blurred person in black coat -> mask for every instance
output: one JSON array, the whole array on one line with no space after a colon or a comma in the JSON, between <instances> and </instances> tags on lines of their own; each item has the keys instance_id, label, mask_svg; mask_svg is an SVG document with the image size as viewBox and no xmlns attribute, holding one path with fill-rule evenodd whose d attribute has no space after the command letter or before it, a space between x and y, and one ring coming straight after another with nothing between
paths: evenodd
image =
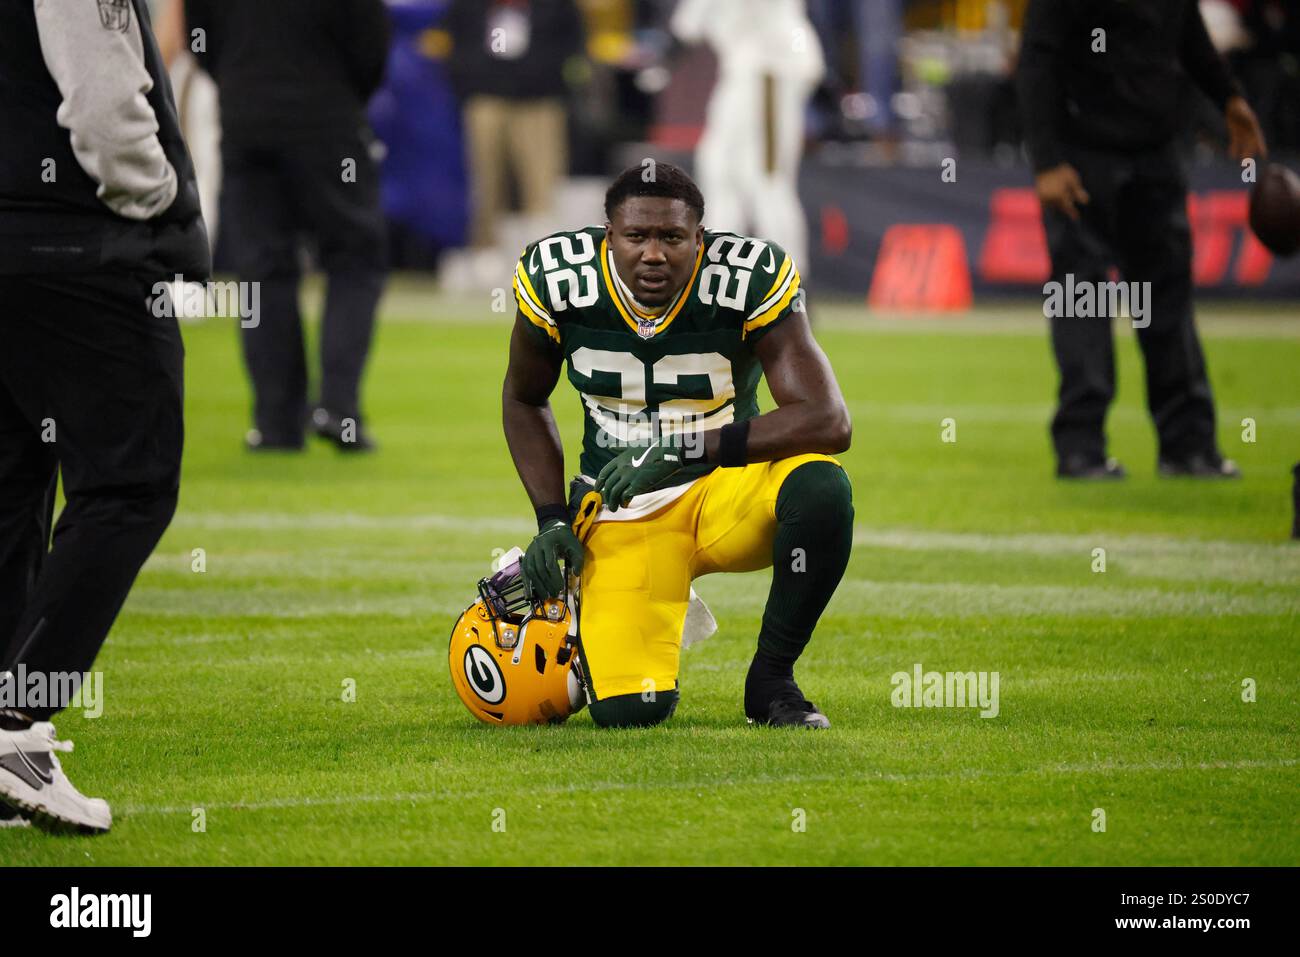
<instances>
[{"instance_id":1,"label":"blurred person in black coat","mask_svg":"<svg viewBox=\"0 0 1300 957\"><path fill-rule=\"evenodd\" d=\"M1158 470L1161 475L1210 478L1239 476L1235 464L1221 456L1216 440L1214 402L1193 317L1190 229L1186 211L1187 185L1175 142L1182 116L1177 106L1189 77L1225 117L1235 159L1264 155L1265 148L1257 119L1209 38L1195 0L1029 0L1018 67L1018 91L1051 256L1053 281L1066 289L1105 284L1111 264L1117 264L1126 282L1151 285L1146 317L1134 323L1145 361L1148 406L1159 436ZM1059 403L1051 428L1059 477L1110 480L1124 476L1122 465L1107 456L1104 420L1116 390L1111 319L1066 316L1051 319L1052 344L1060 373Z\"/></svg>"},{"instance_id":2,"label":"blurred person in black coat","mask_svg":"<svg viewBox=\"0 0 1300 957\"><path fill-rule=\"evenodd\" d=\"M1249 0L1244 4L1243 25L1251 37L1251 44L1234 55L1233 60L1239 67L1243 81L1252 101L1256 104L1261 123L1273 148L1280 152L1300 150L1300 110L1295 106L1300 100L1300 5L1293 0Z\"/></svg>"},{"instance_id":3,"label":"blurred person in black coat","mask_svg":"<svg viewBox=\"0 0 1300 957\"><path fill-rule=\"evenodd\" d=\"M182 135L168 78L142 0L65 3L58 0L0 0L0 302L0 586L0 828L35 823L105 832L113 821L107 801L84 796L68 781L54 752L71 750L71 742L57 740L51 718L71 705L96 718L87 696L102 690L102 676L89 672L137 576L171 520L178 502L183 440L183 343L167 290L174 276L198 282L208 279L210 256L194 173ZM53 522L60 477L67 504Z\"/></svg>"},{"instance_id":4,"label":"blurred person in black coat","mask_svg":"<svg viewBox=\"0 0 1300 957\"><path fill-rule=\"evenodd\" d=\"M508 175L513 172L524 214L540 220L553 212L556 187L568 171L568 148L563 67L569 58L584 49L584 28L575 0L453 0L443 23L453 42L447 65L452 85L462 102L472 196L471 247L483 254L498 243L498 227L509 197ZM528 226L530 231L545 230L548 226L540 222Z\"/></svg>"},{"instance_id":5,"label":"blurred person in black coat","mask_svg":"<svg viewBox=\"0 0 1300 957\"><path fill-rule=\"evenodd\" d=\"M240 280L260 283L260 311L255 320L241 323L244 356L254 389L254 426L246 440L252 450L296 450L302 448L308 420L315 432L347 451L368 451L374 446L362 423L359 392L386 272L386 229L380 205L379 174L364 108L383 80L391 30L382 0L186 0L187 33L192 51L219 86L223 161L222 218ZM308 373L298 301L300 274L298 239L303 233L313 236L329 282L320 337L321 367L316 402L308 402Z\"/></svg>"}]
</instances>

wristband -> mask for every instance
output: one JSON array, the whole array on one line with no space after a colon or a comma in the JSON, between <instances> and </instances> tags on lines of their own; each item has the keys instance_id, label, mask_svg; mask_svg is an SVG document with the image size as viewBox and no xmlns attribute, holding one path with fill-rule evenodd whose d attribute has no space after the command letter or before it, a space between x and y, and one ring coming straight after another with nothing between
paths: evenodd
<instances>
[{"instance_id":1,"label":"wristband","mask_svg":"<svg viewBox=\"0 0 1300 957\"><path fill-rule=\"evenodd\" d=\"M569 521L569 513L567 505L559 503L555 503L536 507L535 512L540 532L547 523L553 520L559 520L567 525Z\"/></svg>"},{"instance_id":2,"label":"wristband","mask_svg":"<svg viewBox=\"0 0 1300 957\"><path fill-rule=\"evenodd\" d=\"M747 462L747 448L750 420L739 422L731 423L720 428L717 464L723 468L744 466Z\"/></svg>"}]
</instances>

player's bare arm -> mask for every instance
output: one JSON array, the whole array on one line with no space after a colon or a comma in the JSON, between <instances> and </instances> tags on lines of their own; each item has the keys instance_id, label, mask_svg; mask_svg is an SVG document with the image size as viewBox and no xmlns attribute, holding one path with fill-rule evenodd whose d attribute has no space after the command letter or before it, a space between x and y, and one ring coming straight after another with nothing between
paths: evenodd
<instances>
[{"instance_id":1,"label":"player's bare arm","mask_svg":"<svg viewBox=\"0 0 1300 957\"><path fill-rule=\"evenodd\" d=\"M851 419L830 363L813 336L806 314L800 309L758 341L753 348L778 408L735 425L701 432L697 435L663 436L647 450L633 448L608 463L597 478L597 486L610 510L617 511L629 498L698 461L731 466L773 461L807 453L834 454L848 450L851 438Z\"/></svg>"},{"instance_id":2,"label":"player's bare arm","mask_svg":"<svg viewBox=\"0 0 1300 957\"><path fill-rule=\"evenodd\" d=\"M565 562L574 574L581 573L584 549L570 528L564 493L562 444L549 402L562 366L558 355L528 342L525 317L519 315L512 333L509 362L502 395L504 433L514 464L535 511L540 530L523 557L522 568L528 593L537 598L558 596L565 586L560 564Z\"/></svg>"},{"instance_id":3,"label":"player's bare arm","mask_svg":"<svg viewBox=\"0 0 1300 957\"><path fill-rule=\"evenodd\" d=\"M527 337L526 320L522 315L517 315L509 346L509 361L502 392L502 416L506 441L518 475L535 509L564 502L563 448L549 400L559 377L562 364L559 356L537 348Z\"/></svg>"},{"instance_id":4,"label":"player's bare arm","mask_svg":"<svg viewBox=\"0 0 1300 957\"><path fill-rule=\"evenodd\" d=\"M803 453L835 454L846 451L850 446L852 427L849 412L829 361L813 335L805 312L801 312L774 329L756 344L755 350L777 408L750 420L746 456L748 462L769 461ZM704 445L706 458L714 461L719 453L720 433L706 433Z\"/></svg>"}]
</instances>

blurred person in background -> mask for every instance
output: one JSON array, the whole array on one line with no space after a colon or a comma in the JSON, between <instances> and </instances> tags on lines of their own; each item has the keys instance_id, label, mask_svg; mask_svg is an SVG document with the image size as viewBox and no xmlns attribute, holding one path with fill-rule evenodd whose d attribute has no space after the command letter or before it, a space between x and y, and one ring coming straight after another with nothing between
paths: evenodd
<instances>
[{"instance_id":1,"label":"blurred person in background","mask_svg":"<svg viewBox=\"0 0 1300 957\"><path fill-rule=\"evenodd\" d=\"M187 34L201 30L202 46L190 43L200 63L218 83L222 123L223 219L227 245L241 281L260 283L260 313L255 321L241 323L244 356L254 391L253 426L245 441L250 450L301 450L308 421L315 433L346 451L369 451L375 447L363 424L359 393L386 271L385 238L375 142L366 123L365 106L382 82L389 44L389 24L382 0L186 0ZM309 379L298 300L300 279L299 239L302 234L313 236L328 285L321 331L319 389L314 403L308 401Z\"/></svg>"},{"instance_id":2,"label":"blurred person in background","mask_svg":"<svg viewBox=\"0 0 1300 957\"><path fill-rule=\"evenodd\" d=\"M1136 328L1146 367L1147 403L1158 434L1158 472L1165 477L1232 478L1240 474L1235 464L1221 455L1217 444L1214 401L1193 316L1190 230L1187 214L1187 184L1175 144L1183 114L1176 108L1189 76L1224 116L1230 136L1229 153L1236 159L1263 155L1266 148L1255 116L1210 40L1195 0L1031 0L1026 15L1018 71L1018 91L1052 263L1052 280L1066 287L1107 282L1111 265L1117 263L1126 282L1151 284L1145 327ZM1104 422L1116 389L1113 341L1110 318L1074 318L1067 314L1051 318L1052 346L1060 373L1059 404L1051 428L1060 478L1119 479L1126 472L1107 452Z\"/></svg>"},{"instance_id":3,"label":"blurred person in background","mask_svg":"<svg viewBox=\"0 0 1300 957\"><path fill-rule=\"evenodd\" d=\"M866 133L887 142L898 140L898 119L893 106L893 98L899 87L899 44L903 35L902 0L808 0L808 11L822 44L828 64L826 87L833 101L833 121L841 126L838 135L847 137L852 133L844 113L844 97L855 89L866 95L866 107L861 117Z\"/></svg>"},{"instance_id":4,"label":"blurred person in background","mask_svg":"<svg viewBox=\"0 0 1300 957\"><path fill-rule=\"evenodd\" d=\"M221 176L220 125L217 88L212 78L202 71L190 49L191 40L185 29L185 0L151 0L150 5L156 39L174 91L181 128L195 168L202 210L211 246L217 245L218 215Z\"/></svg>"},{"instance_id":5,"label":"blurred person in background","mask_svg":"<svg viewBox=\"0 0 1300 957\"><path fill-rule=\"evenodd\" d=\"M1233 0L1233 5L1240 11L1242 24L1250 39L1249 44L1234 54L1232 61L1239 71L1251 102L1255 105L1269 142L1275 150L1291 152L1300 150L1300 69L1300 4L1292 0Z\"/></svg>"},{"instance_id":6,"label":"blurred person in background","mask_svg":"<svg viewBox=\"0 0 1300 957\"><path fill-rule=\"evenodd\" d=\"M682 0L672 16L671 30L686 43L707 42L718 57L718 77L708 104L704 132L695 154L696 173L702 192L709 197L711 228L744 234L751 231L779 241L806 273L808 260L807 224L798 193L798 173L804 146L805 112L813 92L825 73L821 47L801 0Z\"/></svg>"},{"instance_id":7,"label":"blurred person in background","mask_svg":"<svg viewBox=\"0 0 1300 957\"><path fill-rule=\"evenodd\" d=\"M499 227L509 201L510 173L514 178L529 234L546 230L554 210L557 187L568 171L564 68L567 61L584 48L584 28L575 0L453 0L442 25L452 38L452 49L446 64L452 84L463 105L463 120L468 149L472 200L469 275L457 278L470 284L496 285L508 271L511 256L498 253Z\"/></svg>"}]
</instances>

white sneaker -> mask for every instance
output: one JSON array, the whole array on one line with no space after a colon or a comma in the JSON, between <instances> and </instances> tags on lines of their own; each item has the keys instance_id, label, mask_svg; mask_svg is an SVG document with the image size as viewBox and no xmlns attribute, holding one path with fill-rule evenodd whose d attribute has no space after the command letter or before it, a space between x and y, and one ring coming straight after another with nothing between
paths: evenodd
<instances>
[{"instance_id":1,"label":"white sneaker","mask_svg":"<svg viewBox=\"0 0 1300 957\"><path fill-rule=\"evenodd\" d=\"M54 726L48 722L36 722L24 731L0 731L0 798L32 816L36 823L53 829L75 827L97 832L109 831L111 824L111 810L103 799L88 798L77 791L63 771L54 751L72 752L73 742L56 740Z\"/></svg>"}]
</instances>

